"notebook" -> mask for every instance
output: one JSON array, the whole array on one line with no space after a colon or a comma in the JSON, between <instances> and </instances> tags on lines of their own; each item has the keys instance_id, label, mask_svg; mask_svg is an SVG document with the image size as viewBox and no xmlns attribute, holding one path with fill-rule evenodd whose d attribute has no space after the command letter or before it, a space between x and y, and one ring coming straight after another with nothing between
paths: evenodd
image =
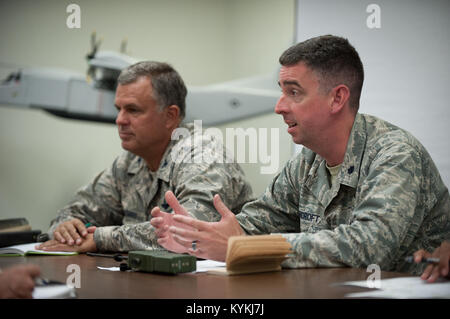
<instances>
[{"instance_id":1,"label":"notebook","mask_svg":"<svg viewBox=\"0 0 450 319\"><path fill-rule=\"evenodd\" d=\"M16 245L2 248L0 248L0 256L3 257L15 256L38 255L64 255L62 256L76 255L79 253L75 252L52 251L48 251L38 250L34 247L42 243L36 242L37 243L32 243Z\"/></svg>"},{"instance_id":2,"label":"notebook","mask_svg":"<svg viewBox=\"0 0 450 319\"><path fill-rule=\"evenodd\" d=\"M226 257L226 268L213 269L208 271L208 273L218 274L233 275L255 273L281 270L281 263L286 259L288 254L291 253L291 245L287 242L285 238L280 235L256 235L252 236L234 236L229 238Z\"/></svg>"}]
</instances>

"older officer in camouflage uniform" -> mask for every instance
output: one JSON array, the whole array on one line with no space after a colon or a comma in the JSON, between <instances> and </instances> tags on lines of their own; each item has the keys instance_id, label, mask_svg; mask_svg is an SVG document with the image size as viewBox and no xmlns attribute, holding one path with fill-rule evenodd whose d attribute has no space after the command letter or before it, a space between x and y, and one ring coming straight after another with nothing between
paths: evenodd
<instances>
[{"instance_id":1,"label":"older officer in camouflage uniform","mask_svg":"<svg viewBox=\"0 0 450 319\"><path fill-rule=\"evenodd\" d=\"M90 184L79 190L72 202L59 211L57 218L53 220L49 231L55 238L41 245L41 249L56 250L97 251L126 251L130 250L160 248L153 227L149 224L151 208L158 206L168 209L164 196L170 189L195 218L210 221L218 220L220 216L215 210L212 204L213 195L220 193L228 205L238 212L246 202L253 199L250 185L246 182L243 172L238 164L226 157L227 153L222 143L212 136L198 134L193 124L182 125L181 134L175 131L179 126L185 114L185 99L187 90L179 74L168 64L155 62L140 62L124 70L119 77L115 103L119 113L116 120L123 148L127 150L117 158L110 167L98 175ZM96 227L86 228L85 223L89 223Z\"/></svg>"},{"instance_id":2,"label":"older officer in camouflage uniform","mask_svg":"<svg viewBox=\"0 0 450 319\"><path fill-rule=\"evenodd\" d=\"M191 255L224 261L228 237L233 235L281 233L293 247L293 254L282 266L291 268L308 267L365 267L371 264L378 264L382 270L420 273L425 265L405 262L405 257L422 248L431 251L450 236L450 216L449 193L427 151L411 134L376 117L357 113L363 81L363 67L358 54L346 39L333 36L320 36L295 45L284 52L280 58L281 67L279 78L282 94L275 108L276 113L282 115L294 142L305 146L300 154L292 158L259 199L245 205L240 214L234 217L217 195L214 200L216 208L223 217L220 223L199 222L183 215L174 215L173 220L180 223L161 232L159 242L168 249L182 245ZM195 250L189 247L194 239L196 243ZM194 227L199 231L193 231L181 225Z\"/></svg>"}]
</instances>

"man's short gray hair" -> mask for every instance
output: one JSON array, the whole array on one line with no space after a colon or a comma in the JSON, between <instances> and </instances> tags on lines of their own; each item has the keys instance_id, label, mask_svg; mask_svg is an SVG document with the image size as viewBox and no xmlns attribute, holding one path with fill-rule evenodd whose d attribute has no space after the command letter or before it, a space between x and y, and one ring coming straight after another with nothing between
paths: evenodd
<instances>
[{"instance_id":1,"label":"man's short gray hair","mask_svg":"<svg viewBox=\"0 0 450 319\"><path fill-rule=\"evenodd\" d=\"M177 105L180 110L180 117L182 120L185 116L185 110L186 106L185 101L187 93L187 90L183 80L176 70L171 65L162 62L148 61L143 61L132 65L123 70L119 76L117 81L119 85L124 85L132 83L144 76L150 78L153 90L153 97L161 110L171 105Z\"/></svg>"}]
</instances>

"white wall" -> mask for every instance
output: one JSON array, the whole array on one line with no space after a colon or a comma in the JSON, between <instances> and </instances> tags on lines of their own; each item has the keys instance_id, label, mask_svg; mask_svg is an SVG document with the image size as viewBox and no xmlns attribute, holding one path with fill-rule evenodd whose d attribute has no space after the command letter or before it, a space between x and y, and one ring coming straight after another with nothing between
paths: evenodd
<instances>
[{"instance_id":1,"label":"white wall","mask_svg":"<svg viewBox=\"0 0 450 319\"><path fill-rule=\"evenodd\" d=\"M90 50L90 33L95 30L98 36L103 38L101 49L118 50L122 39L127 37L129 54L136 57L169 62L178 70L188 85L203 85L277 71L279 54L292 43L294 27L294 0L197 0L107 1L103 0L47 1L0 1L0 79L21 66L41 66L65 68L79 72L86 72L85 54ZM120 143L114 125L93 123L58 118L39 110L24 109L2 105L0 109L0 218L27 217L34 229L45 230L58 209L68 202L76 189L90 181L94 175L112 163L113 158L121 152ZM228 127L280 127L280 167L291 156L291 142L281 118L273 113L219 126L223 131ZM260 175L258 164L245 164L245 171L256 193L260 193L274 175ZM69 3L77 3L81 8L81 29L67 29L66 24L66 8Z\"/></svg>"},{"instance_id":2,"label":"white wall","mask_svg":"<svg viewBox=\"0 0 450 319\"><path fill-rule=\"evenodd\" d=\"M446 185L450 187L450 149L449 145L450 129L448 123L450 119L450 107L447 96L450 79L450 64L448 60L450 53L450 1L444 0L421 1L417 0L347 0L343 1L323 0L319 1L309 0L298 0L297 42L323 34L332 34L347 37L359 52L365 68L365 80L361 101L360 112L376 115L413 133L425 146L434 160ZM375 3L380 7L381 28L368 29L366 20L373 12L365 12L368 5Z\"/></svg>"}]
</instances>

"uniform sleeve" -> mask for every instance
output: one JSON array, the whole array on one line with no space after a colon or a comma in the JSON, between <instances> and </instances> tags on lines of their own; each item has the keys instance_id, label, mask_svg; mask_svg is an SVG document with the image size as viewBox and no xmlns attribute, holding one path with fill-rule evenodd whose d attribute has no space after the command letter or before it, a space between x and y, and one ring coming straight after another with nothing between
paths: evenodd
<instances>
[{"instance_id":1,"label":"uniform sleeve","mask_svg":"<svg viewBox=\"0 0 450 319\"><path fill-rule=\"evenodd\" d=\"M189 159L195 158L196 152L217 154L210 144L205 144L203 149L190 153L191 157L186 156L178 162L172 162L172 168L170 180L170 187L182 206L196 219L207 221L220 221L220 215L216 210L213 204L213 198L215 194L219 194L226 205L236 213L240 211L243 205L253 199L251 185L246 181L243 171L237 163L224 163L219 156L210 156L211 161L203 161L196 163ZM110 251L149 250L163 248L158 244L153 225L148 222L138 224L98 228L94 234L94 239L99 250ZM171 212L170 207L162 210ZM163 191L159 196L164 196Z\"/></svg>"},{"instance_id":2,"label":"uniform sleeve","mask_svg":"<svg viewBox=\"0 0 450 319\"><path fill-rule=\"evenodd\" d=\"M246 181L244 174L240 167L236 164L228 163L213 163L211 164L203 163L201 164L186 164L179 168L175 177L173 186L173 190L181 205L196 219L207 221L218 221L221 217L214 207L213 198L215 194L219 194L222 200L227 207L236 214L239 213L244 204L254 199L250 185Z\"/></svg>"},{"instance_id":3,"label":"uniform sleeve","mask_svg":"<svg viewBox=\"0 0 450 319\"><path fill-rule=\"evenodd\" d=\"M212 136L205 135L194 141L193 146L188 152L178 152L173 171L171 183L171 188L181 205L196 219L207 221L218 221L221 217L213 205L213 199L214 195L219 194L222 200L227 207L236 214L240 212L244 204L254 199L252 190L250 185L246 179L244 173L239 165L229 153L221 141ZM198 147L201 143L202 147Z\"/></svg>"},{"instance_id":4,"label":"uniform sleeve","mask_svg":"<svg viewBox=\"0 0 450 319\"><path fill-rule=\"evenodd\" d=\"M53 232L60 223L76 218L80 219L83 223L91 223L96 226L111 225L121 224L123 216L120 200L120 192L118 188L117 181L115 174L115 162L112 167L102 172L95 177L93 181L78 191L72 201L58 212L57 216L51 223L48 235L53 236Z\"/></svg>"},{"instance_id":5,"label":"uniform sleeve","mask_svg":"<svg viewBox=\"0 0 450 319\"><path fill-rule=\"evenodd\" d=\"M298 185L297 181L299 178L298 166L299 161L295 160L289 162L278 175L274 178L260 198L245 205L237 218L241 226L247 234L253 234L251 235L274 233L287 232L299 232L299 226L298 205L299 201L298 194Z\"/></svg>"},{"instance_id":6,"label":"uniform sleeve","mask_svg":"<svg viewBox=\"0 0 450 319\"><path fill-rule=\"evenodd\" d=\"M411 146L399 143L386 148L377 154L371 164L366 179L359 185L360 189L350 223L340 225L333 230L321 230L316 233L282 234L293 246L294 256L285 261L283 266L292 268L309 267L335 267L340 266L361 267L376 263L383 269L387 269L395 258L406 235L408 230L412 225L418 229L424 217L424 211L418 204L420 200L420 185L422 176L421 155Z\"/></svg>"},{"instance_id":7,"label":"uniform sleeve","mask_svg":"<svg viewBox=\"0 0 450 319\"><path fill-rule=\"evenodd\" d=\"M211 164L195 164L189 163L181 165L174 170L171 182L172 184L172 190L182 206L195 218L206 221L216 221L220 219L220 215L215 209L213 203L213 195L219 194L226 205L235 209L235 211L239 211L243 204L252 199L252 193L250 185L246 182L243 173L236 164L213 163ZM122 251L163 249L158 243L154 228L149 222L119 226L97 228L94 237L98 250L105 251ZM170 208L165 210L170 213Z\"/></svg>"},{"instance_id":8,"label":"uniform sleeve","mask_svg":"<svg viewBox=\"0 0 450 319\"><path fill-rule=\"evenodd\" d=\"M94 239L98 251L125 252L133 250L144 250L163 249L157 242L157 238L153 226L148 222L142 222L144 223L128 224L120 226L109 226L97 228L94 234Z\"/></svg>"}]
</instances>

